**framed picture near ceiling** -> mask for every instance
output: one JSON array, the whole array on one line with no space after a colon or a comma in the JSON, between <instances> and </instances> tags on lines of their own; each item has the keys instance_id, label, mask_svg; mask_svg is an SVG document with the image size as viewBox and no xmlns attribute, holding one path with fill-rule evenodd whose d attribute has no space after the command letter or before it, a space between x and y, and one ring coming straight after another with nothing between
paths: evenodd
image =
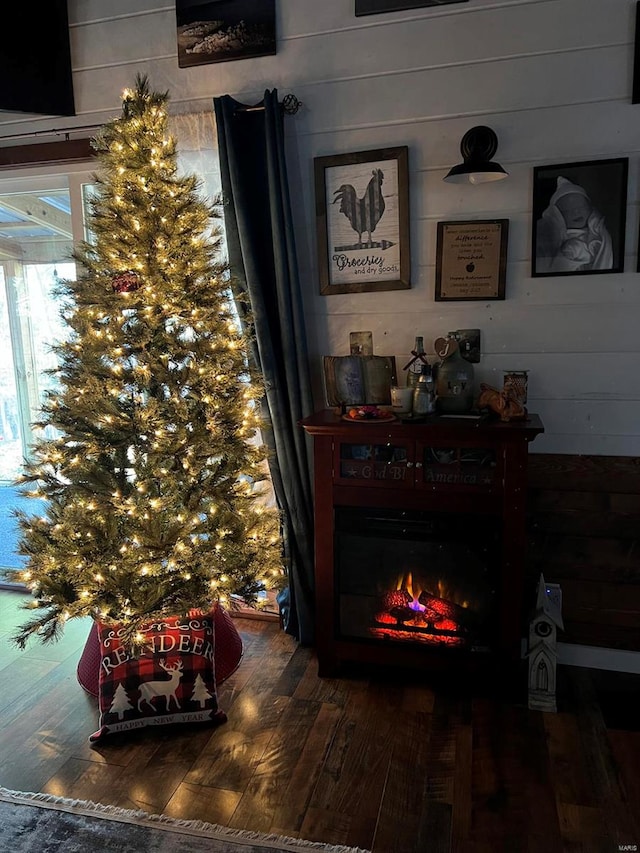
<instances>
[{"instance_id":1,"label":"framed picture near ceiling","mask_svg":"<svg viewBox=\"0 0 640 853\"><path fill-rule=\"evenodd\" d=\"M532 250L532 266L531 273L533 277L612 273L623 272L628 168L628 158L608 159L534 167L533 171Z\"/></svg>"},{"instance_id":2,"label":"framed picture near ceiling","mask_svg":"<svg viewBox=\"0 0 640 853\"><path fill-rule=\"evenodd\" d=\"M225 61L276 54L275 0L176 0L177 39L178 47L178 65L182 68Z\"/></svg>"},{"instance_id":3,"label":"framed picture near ceiling","mask_svg":"<svg viewBox=\"0 0 640 853\"><path fill-rule=\"evenodd\" d=\"M396 11L403 11L427 7L433 7L449 5L455 3L465 3L469 0L355 0L355 16L361 16Z\"/></svg>"},{"instance_id":4,"label":"framed picture near ceiling","mask_svg":"<svg viewBox=\"0 0 640 853\"><path fill-rule=\"evenodd\" d=\"M314 158L317 244L320 290L322 295L405 289L410 287L408 179L408 150L407 146Z\"/></svg>"},{"instance_id":5,"label":"framed picture near ceiling","mask_svg":"<svg viewBox=\"0 0 640 853\"><path fill-rule=\"evenodd\" d=\"M482 220L438 222L437 230L435 301L474 300L505 300L505 289L509 219L491 220Z\"/></svg>"}]
</instances>

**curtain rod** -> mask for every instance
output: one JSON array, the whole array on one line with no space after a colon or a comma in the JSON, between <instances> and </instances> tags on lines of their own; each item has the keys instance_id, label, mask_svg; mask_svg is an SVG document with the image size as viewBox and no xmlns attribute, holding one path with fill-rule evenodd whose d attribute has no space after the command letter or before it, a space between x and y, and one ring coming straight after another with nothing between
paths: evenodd
<instances>
[{"instance_id":1,"label":"curtain rod","mask_svg":"<svg viewBox=\"0 0 640 853\"><path fill-rule=\"evenodd\" d=\"M4 135L0 136L0 141L15 139L45 136L64 136L65 141L69 141L69 134L76 132L96 130L104 126L104 122L95 124L80 125L59 129L53 128L49 130L40 130L8 135ZM280 104L286 115L295 115L303 105L301 101L292 93L284 96ZM237 108L236 112L243 112L264 111L264 106L260 104L253 106L241 106Z\"/></svg>"},{"instance_id":2,"label":"curtain rod","mask_svg":"<svg viewBox=\"0 0 640 853\"><path fill-rule=\"evenodd\" d=\"M103 126L102 124L91 124L89 125L79 125L61 129L41 130L9 135L4 135L0 136L0 141L11 139L17 139L22 138L42 136L64 135L65 141L69 141L69 134L73 132L87 131L99 128Z\"/></svg>"},{"instance_id":3,"label":"curtain rod","mask_svg":"<svg viewBox=\"0 0 640 853\"><path fill-rule=\"evenodd\" d=\"M303 105L302 103L294 94L291 93L286 95L279 104L286 115L295 115ZM235 110L236 113L243 113L263 111L265 108L263 104L259 104L255 105L240 105Z\"/></svg>"}]
</instances>

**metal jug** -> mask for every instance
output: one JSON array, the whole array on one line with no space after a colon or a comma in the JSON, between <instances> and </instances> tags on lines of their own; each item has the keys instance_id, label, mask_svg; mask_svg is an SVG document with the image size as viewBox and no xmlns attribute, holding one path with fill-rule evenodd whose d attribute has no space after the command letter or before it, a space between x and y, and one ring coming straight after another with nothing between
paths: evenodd
<instances>
[{"instance_id":1,"label":"metal jug","mask_svg":"<svg viewBox=\"0 0 640 853\"><path fill-rule=\"evenodd\" d=\"M435 352L442 358L437 371L436 387L438 411L443 414L464 414L470 412L473 407L475 394L474 387L474 369L472 364L462 358L456 338L450 334L445 338L438 338L434 343Z\"/></svg>"}]
</instances>

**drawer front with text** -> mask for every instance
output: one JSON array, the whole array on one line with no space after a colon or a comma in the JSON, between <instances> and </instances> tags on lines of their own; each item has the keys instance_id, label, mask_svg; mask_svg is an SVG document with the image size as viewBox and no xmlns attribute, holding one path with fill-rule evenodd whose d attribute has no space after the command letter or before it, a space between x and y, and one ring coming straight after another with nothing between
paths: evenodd
<instances>
[{"instance_id":1,"label":"drawer front with text","mask_svg":"<svg viewBox=\"0 0 640 853\"><path fill-rule=\"evenodd\" d=\"M414 487L414 471L412 455L413 447L405 444L346 442L340 440L336 445L335 481L343 483L364 484L380 487Z\"/></svg>"},{"instance_id":2,"label":"drawer front with text","mask_svg":"<svg viewBox=\"0 0 640 853\"><path fill-rule=\"evenodd\" d=\"M485 447L453 445L448 446L418 444L416 451L416 471L415 478L417 487L448 491L480 491L493 492L500 487L502 472L502 458L499 448L489 444Z\"/></svg>"}]
</instances>

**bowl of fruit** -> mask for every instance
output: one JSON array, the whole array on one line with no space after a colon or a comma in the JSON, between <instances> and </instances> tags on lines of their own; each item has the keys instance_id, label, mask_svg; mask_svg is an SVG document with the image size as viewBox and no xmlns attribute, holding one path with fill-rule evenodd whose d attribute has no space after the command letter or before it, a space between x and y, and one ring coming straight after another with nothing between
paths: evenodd
<instances>
[{"instance_id":1,"label":"bowl of fruit","mask_svg":"<svg viewBox=\"0 0 640 853\"><path fill-rule=\"evenodd\" d=\"M363 405L359 406L350 407L343 416L343 420L362 422L377 422L394 420L395 416L387 410L381 409L376 405Z\"/></svg>"}]
</instances>

